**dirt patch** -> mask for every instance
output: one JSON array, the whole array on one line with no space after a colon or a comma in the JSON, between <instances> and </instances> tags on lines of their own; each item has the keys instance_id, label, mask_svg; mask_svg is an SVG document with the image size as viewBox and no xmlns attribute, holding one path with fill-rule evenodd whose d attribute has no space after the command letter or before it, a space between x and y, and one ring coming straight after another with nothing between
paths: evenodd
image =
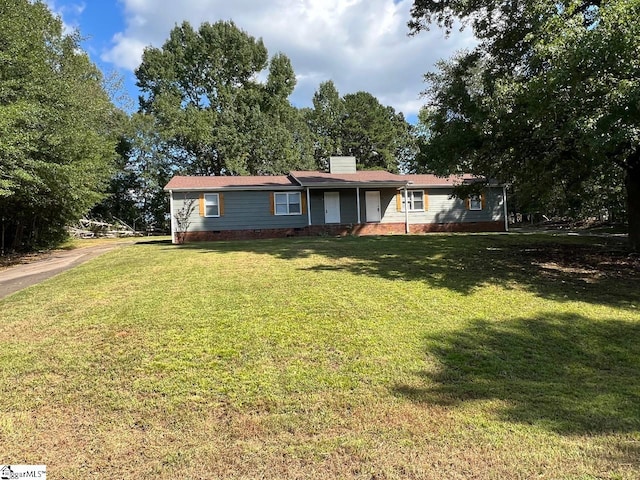
<instances>
[{"instance_id":1,"label":"dirt patch","mask_svg":"<svg viewBox=\"0 0 640 480\"><path fill-rule=\"evenodd\" d=\"M527 248L520 251L523 258L544 271L572 274L585 278L597 279L606 278L640 278L640 255L620 249L595 245L548 244L537 248Z\"/></svg>"},{"instance_id":2,"label":"dirt patch","mask_svg":"<svg viewBox=\"0 0 640 480\"><path fill-rule=\"evenodd\" d=\"M18 265L28 264L49 258L53 255L54 251L44 251L42 252L34 252L22 254L13 254L4 256L0 256L0 271L13 266Z\"/></svg>"}]
</instances>

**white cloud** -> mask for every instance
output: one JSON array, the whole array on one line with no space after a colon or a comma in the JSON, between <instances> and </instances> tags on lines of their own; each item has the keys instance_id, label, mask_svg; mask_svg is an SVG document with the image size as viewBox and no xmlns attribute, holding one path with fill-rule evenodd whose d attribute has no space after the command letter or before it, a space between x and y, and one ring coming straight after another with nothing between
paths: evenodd
<instances>
[{"instance_id":1,"label":"white cloud","mask_svg":"<svg viewBox=\"0 0 640 480\"><path fill-rule=\"evenodd\" d=\"M63 28L63 33L66 35L74 34L78 29L79 25L78 18L82 13L86 7L85 2L72 3L58 7L55 0L46 0L44 2L52 13L61 19Z\"/></svg>"},{"instance_id":2,"label":"white cloud","mask_svg":"<svg viewBox=\"0 0 640 480\"><path fill-rule=\"evenodd\" d=\"M426 32L409 38L407 25L412 0L300 0L236 0L232 2L224 0L122 0L126 17L126 30L113 36L113 47L102 55L102 59L122 68L133 70L138 66L145 45L161 46L174 26L187 19L194 27L205 21L232 20L241 28L253 36L262 38L271 55L281 52L290 57L298 79L298 85L291 99L296 106L309 106L314 92L322 81L333 80L342 95L362 90L372 93L384 104L388 104L408 115L415 115L422 102L418 97L424 88L423 76L438 59L449 57L456 50L474 45L472 35L468 31L446 40L440 31Z\"/></svg>"},{"instance_id":3,"label":"white cloud","mask_svg":"<svg viewBox=\"0 0 640 480\"><path fill-rule=\"evenodd\" d=\"M113 63L119 68L123 68L132 71L139 66L143 51L148 43L134 37L129 37L121 33L118 33L113 36L114 47L100 56L103 61Z\"/></svg>"}]
</instances>

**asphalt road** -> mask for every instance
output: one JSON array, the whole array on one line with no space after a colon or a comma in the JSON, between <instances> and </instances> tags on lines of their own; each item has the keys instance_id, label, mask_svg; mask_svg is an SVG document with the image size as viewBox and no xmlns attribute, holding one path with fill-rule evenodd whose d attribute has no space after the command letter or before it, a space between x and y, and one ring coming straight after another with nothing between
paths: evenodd
<instances>
[{"instance_id":1,"label":"asphalt road","mask_svg":"<svg viewBox=\"0 0 640 480\"><path fill-rule=\"evenodd\" d=\"M19 264L0 271L0 299L4 298L18 291L41 282L45 280L94 258L106 252L123 246L132 244L134 242L119 242L91 247L82 248L66 251L56 251L46 258L37 260L26 264Z\"/></svg>"}]
</instances>

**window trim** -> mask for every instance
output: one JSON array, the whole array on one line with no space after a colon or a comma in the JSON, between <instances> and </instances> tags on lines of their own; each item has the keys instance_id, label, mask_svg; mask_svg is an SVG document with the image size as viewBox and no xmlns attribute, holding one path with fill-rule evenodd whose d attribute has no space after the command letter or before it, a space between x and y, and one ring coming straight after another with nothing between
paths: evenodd
<instances>
[{"instance_id":1,"label":"window trim","mask_svg":"<svg viewBox=\"0 0 640 480\"><path fill-rule=\"evenodd\" d=\"M415 189L411 190L406 190L406 198L403 191L401 197L401 211L405 212L407 200L410 205L408 212L422 212L426 211L425 206L425 190L421 189ZM412 193L419 192L422 194L422 208L418 209L414 208L414 198Z\"/></svg>"},{"instance_id":2,"label":"window trim","mask_svg":"<svg viewBox=\"0 0 640 480\"><path fill-rule=\"evenodd\" d=\"M279 216L294 216L303 215L303 207L302 192L298 191L287 191L283 192L273 192L273 207L274 215ZM277 202L277 195L286 195L286 204ZM290 212L290 204L299 204L299 212ZM278 213L278 205L286 205L287 209L287 213ZM291 202L291 196L297 196L298 201Z\"/></svg>"},{"instance_id":3,"label":"window trim","mask_svg":"<svg viewBox=\"0 0 640 480\"><path fill-rule=\"evenodd\" d=\"M204 216L208 218L219 218L221 213L220 204L220 193L204 193ZM217 206L217 215L207 215L207 208L212 206ZM214 204L209 201L208 197L214 197L214 195L216 199L216 203Z\"/></svg>"}]
</instances>

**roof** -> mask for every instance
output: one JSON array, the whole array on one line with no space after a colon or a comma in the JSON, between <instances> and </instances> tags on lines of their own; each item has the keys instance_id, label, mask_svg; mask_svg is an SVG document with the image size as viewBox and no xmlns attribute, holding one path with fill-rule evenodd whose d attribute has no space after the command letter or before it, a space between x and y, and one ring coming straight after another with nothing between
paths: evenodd
<instances>
[{"instance_id":1,"label":"roof","mask_svg":"<svg viewBox=\"0 0 640 480\"><path fill-rule=\"evenodd\" d=\"M299 189L303 187L315 188L365 187L404 187L405 183L412 187L449 187L481 180L481 178L469 174L461 175L452 175L444 177L428 174L415 174L399 175L377 170L375 171L361 171L354 173L341 173L333 174L316 171L294 171L288 176L174 176L163 189L178 191L216 190L224 189L237 190L260 190Z\"/></svg>"},{"instance_id":2,"label":"roof","mask_svg":"<svg viewBox=\"0 0 640 480\"><path fill-rule=\"evenodd\" d=\"M384 171L361 171L354 173L330 173L315 171L291 171L291 177L305 187L312 187L345 186L349 185L359 186L376 185L403 186L407 181L401 176Z\"/></svg>"},{"instance_id":3,"label":"roof","mask_svg":"<svg viewBox=\"0 0 640 480\"><path fill-rule=\"evenodd\" d=\"M174 190L178 191L191 190L216 189L249 189L254 188L258 189L265 188L286 188L299 187L289 177L285 176L174 176L164 188L166 190Z\"/></svg>"}]
</instances>

